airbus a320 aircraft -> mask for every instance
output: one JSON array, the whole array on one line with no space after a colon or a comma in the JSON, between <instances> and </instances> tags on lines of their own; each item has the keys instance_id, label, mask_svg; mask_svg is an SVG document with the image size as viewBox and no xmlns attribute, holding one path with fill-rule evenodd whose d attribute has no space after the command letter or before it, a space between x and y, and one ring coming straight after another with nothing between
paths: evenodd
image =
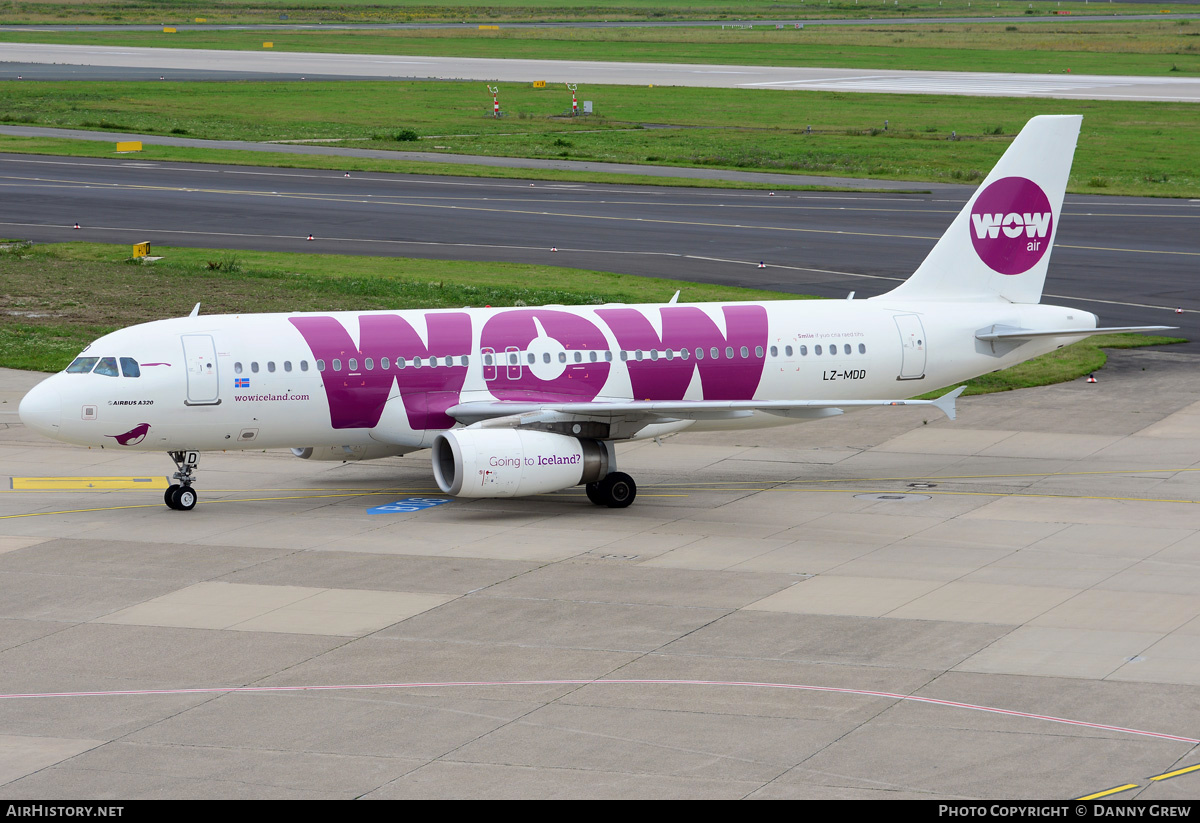
<instances>
[{"instance_id":1,"label":"airbus a320 aircraft","mask_svg":"<svg viewBox=\"0 0 1200 823\"><path fill-rule=\"evenodd\" d=\"M43 381L23 398L18 412L25 425L62 442L122 450L166 450L178 467L164 501L174 510L194 508L197 455L204 450L290 448L298 458L342 461L376 459L432 447L432 471L442 492L467 498L508 497L552 492L583 484L593 503L614 508L629 506L637 493L633 479L618 470L614 443L692 429L779 425L827 417L867 406L934 405L953 419L959 389L934 402L904 398L1007 367L1093 334L1166 327L1098 328L1095 314L1039 304L1080 125L1080 116L1037 116L1027 124L915 273L895 290L867 300L621 305L447 310L187 316L125 328L96 340L62 372Z\"/></svg>"}]
</instances>

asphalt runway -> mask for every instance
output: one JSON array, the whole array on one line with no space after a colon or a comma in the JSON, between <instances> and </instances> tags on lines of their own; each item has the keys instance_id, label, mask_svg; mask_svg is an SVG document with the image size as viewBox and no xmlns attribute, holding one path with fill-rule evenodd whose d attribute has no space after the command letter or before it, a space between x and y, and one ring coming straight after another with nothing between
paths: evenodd
<instances>
[{"instance_id":1,"label":"asphalt runway","mask_svg":"<svg viewBox=\"0 0 1200 823\"><path fill-rule=\"evenodd\" d=\"M373 77L379 79L416 78L526 83L540 80L555 83L682 86L708 88L746 88L881 93L916 93L978 96L1043 97L1060 99L1200 102L1200 79L1178 77L1106 76L1068 73L1022 74L720 65L537 60L255 51L247 51L4 43L4 60L16 64L53 64L101 67L105 72L117 68L192 71L222 70L234 78L240 73Z\"/></svg>"},{"instance_id":2,"label":"asphalt runway","mask_svg":"<svg viewBox=\"0 0 1200 823\"><path fill-rule=\"evenodd\" d=\"M367 174L189 164L149 163L133 159L54 158L3 154L0 159L0 233L37 242L86 241L223 248L537 263L837 297L869 297L889 290L913 271L969 196L969 187L939 187L930 194L735 191ZM1174 325L1190 340L1200 341L1200 299L1192 286L1200 254L1200 201L1068 195L1043 300L1093 311L1105 325Z\"/></svg>"},{"instance_id":3,"label":"asphalt runway","mask_svg":"<svg viewBox=\"0 0 1200 823\"><path fill-rule=\"evenodd\" d=\"M954 423L908 409L881 409L770 431L687 435L618 447L620 465L639 480L639 498L628 510L599 510L576 489L525 499L433 502L428 454L352 465L297 460L285 452L204 454L199 465L199 506L187 514L162 506L166 456L52 444L20 425L13 411L37 375L0 369L0 789L9 801L162 798L633 798L1112 799L1186 803L1200 791L1200 563L1200 374L1198 356L1169 351L1116 352L1098 384L1074 383L962 400Z\"/></svg>"}]
</instances>

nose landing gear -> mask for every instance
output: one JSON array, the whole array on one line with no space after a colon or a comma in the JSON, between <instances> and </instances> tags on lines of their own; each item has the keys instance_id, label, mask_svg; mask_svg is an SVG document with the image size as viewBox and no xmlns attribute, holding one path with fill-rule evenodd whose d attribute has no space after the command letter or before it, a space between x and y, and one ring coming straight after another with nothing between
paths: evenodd
<instances>
[{"instance_id":1,"label":"nose landing gear","mask_svg":"<svg viewBox=\"0 0 1200 823\"><path fill-rule=\"evenodd\" d=\"M189 511L195 507L198 497L196 492L192 487L194 480L193 476L198 462L198 451L173 451L168 453L169 457L175 462L177 470L172 477L180 482L170 485L164 494L164 502L171 509L183 511Z\"/></svg>"}]
</instances>

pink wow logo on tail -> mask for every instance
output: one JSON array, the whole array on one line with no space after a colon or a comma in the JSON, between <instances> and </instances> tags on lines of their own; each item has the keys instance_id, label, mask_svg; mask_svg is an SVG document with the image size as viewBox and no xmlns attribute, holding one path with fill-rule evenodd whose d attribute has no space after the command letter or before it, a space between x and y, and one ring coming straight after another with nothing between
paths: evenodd
<instances>
[{"instance_id":1,"label":"pink wow logo on tail","mask_svg":"<svg viewBox=\"0 0 1200 823\"><path fill-rule=\"evenodd\" d=\"M1046 194L1035 182L1022 177L1007 177L992 183L979 195L971 209L969 229L973 246L980 259L991 269L1004 275L1018 275L1034 267L1047 252L1053 231L1053 212Z\"/></svg>"},{"instance_id":2,"label":"pink wow logo on tail","mask_svg":"<svg viewBox=\"0 0 1200 823\"><path fill-rule=\"evenodd\" d=\"M125 446L136 445L142 441L150 429L150 424L146 423L142 423L127 432L116 435L104 435L114 439L121 445Z\"/></svg>"}]
</instances>

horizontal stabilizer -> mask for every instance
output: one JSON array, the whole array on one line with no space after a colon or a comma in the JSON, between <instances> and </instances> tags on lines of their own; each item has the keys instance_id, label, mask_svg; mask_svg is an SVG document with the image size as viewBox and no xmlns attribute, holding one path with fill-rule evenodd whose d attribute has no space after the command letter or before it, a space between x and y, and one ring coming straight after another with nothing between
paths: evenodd
<instances>
[{"instance_id":1,"label":"horizontal stabilizer","mask_svg":"<svg viewBox=\"0 0 1200 823\"><path fill-rule=\"evenodd\" d=\"M1149 332L1171 330L1179 328L1168 326L1143 326L1061 329L1041 330L1027 329L997 325L978 331L975 336L979 340L987 342L1028 340L1047 337L1075 337L1082 338L1102 334Z\"/></svg>"}]
</instances>

